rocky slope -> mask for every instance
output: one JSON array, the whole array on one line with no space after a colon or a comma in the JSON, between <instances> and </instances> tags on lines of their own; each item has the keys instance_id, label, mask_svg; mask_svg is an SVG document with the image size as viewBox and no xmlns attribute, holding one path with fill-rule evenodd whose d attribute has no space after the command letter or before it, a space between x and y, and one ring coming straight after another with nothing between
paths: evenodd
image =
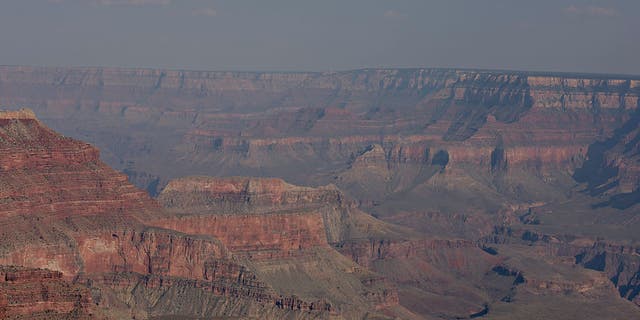
<instances>
[{"instance_id":1,"label":"rocky slope","mask_svg":"<svg viewBox=\"0 0 640 320\"><path fill-rule=\"evenodd\" d=\"M88 140L102 148L104 161L126 173L134 183L155 195L173 178L192 175L280 177L297 184L312 186L334 184L358 201L358 206L387 221L434 232L441 235L479 238L491 232L493 225L513 220L513 210L546 203L562 203L585 189L596 198L590 203L633 211L638 187L634 166L635 116L639 101L640 77L435 69L371 69L329 73L252 73L86 68L1 67L0 72L0 104L13 107L28 104L48 123L65 134ZM598 178L585 178L580 169L602 168Z\"/></svg>"},{"instance_id":2,"label":"rocky slope","mask_svg":"<svg viewBox=\"0 0 640 320\"><path fill-rule=\"evenodd\" d=\"M486 311L500 319L514 310L535 316L535 310L502 300L512 291L536 308L542 305L595 305L593 297L612 291L588 270L606 274L621 297L636 302L635 255L606 253L606 267L594 262L603 254L592 243L637 248L638 208L637 145L640 84L639 77L440 69L371 69L329 73L248 73L86 68L0 67L0 105L14 108L28 103L45 122L64 133L99 145L105 161L126 173L134 183L159 197L168 212L160 213L158 206L117 180L104 178L105 198L67 184L52 196L39 186L65 185L59 168L46 164L61 157L70 162L70 171L87 171L82 161L98 157L93 149L62 153L11 149L3 166L27 173L7 188L3 207L21 227L5 236L25 237L25 243L48 243L44 256L67 262L76 238L67 231L100 228L103 242L84 245L91 248L113 247L107 236L141 235L156 247L156 233L165 228L178 229L178 235L223 252L196 261L225 260L249 268L264 284L266 292L296 292L297 288L270 285L321 273L332 264L349 271L355 261L365 270L347 278L335 277L329 283L349 278L353 286L342 292L344 298L370 283L384 283L365 292L384 292L388 282L397 288L398 305L379 309L406 315L409 311L435 317L482 315ZM491 271L500 260L522 266L521 241L533 245L533 235L565 243L571 253L548 249L531 252L545 261L527 272L532 286L513 285L513 272ZM299 185L335 185L317 190L289 185L281 181L234 178L214 182L216 190L203 185L208 178L170 180L191 175L280 177ZM55 212L55 231L40 231L38 219L23 217L32 204ZM110 302L139 287L140 276L115 279ZM173 276L191 280L189 272L163 264L165 243L159 242L153 270L168 270ZM151 262L118 262L113 257L102 257L91 263L107 262L140 275ZM78 209L95 200L85 218L64 216L62 207ZM325 287L322 294L303 288L300 295L307 305L335 289ZM552 303L546 297L559 295L535 288L569 288L572 293ZM82 262L46 265L51 269L81 272ZM16 253L3 259L12 263L30 263L32 258ZM34 187L36 201L21 198L23 184ZM56 173L44 178L27 175L34 168ZM539 269L549 271L557 280L531 275ZM438 315L420 301L447 307ZM597 294L584 296L581 292L585 285L594 287ZM252 227L226 229L219 221ZM477 254L476 241L488 245L486 253ZM101 213L102 202L112 212L123 212L122 216ZM565 267L578 269L582 280L577 281ZM582 239L590 245L574 247L569 239ZM147 309L164 304L139 300ZM242 312L264 312L253 304ZM128 253L145 256L131 244ZM94 178L90 177L77 180L79 186ZM611 299L607 305L626 309ZM506 263L505 269L526 272ZM331 306L346 305L338 297ZM236 232L245 232L249 238L235 237ZM312 263L283 263L286 259ZM481 266L473 273L468 266ZM265 233L267 226L278 232Z\"/></svg>"},{"instance_id":3,"label":"rocky slope","mask_svg":"<svg viewBox=\"0 0 640 320\"><path fill-rule=\"evenodd\" d=\"M174 215L170 217L149 221L152 225L188 233L215 237L256 271L258 275L281 292L312 301L326 300L334 309L351 317L356 317L354 310L371 308L393 314L399 307L396 287L383 277L357 265L336 252L330 245L355 236L373 236L386 231L384 224L360 212L333 186L314 188L294 186L279 179L187 177L171 181L157 199ZM318 282L318 275L322 275L322 281Z\"/></svg>"},{"instance_id":4,"label":"rocky slope","mask_svg":"<svg viewBox=\"0 0 640 320\"><path fill-rule=\"evenodd\" d=\"M281 176L293 181L317 184L327 182L332 169L346 169L350 159L374 143L382 146L390 163L396 166L420 165L441 150L448 153L452 170L472 166L479 173L521 170L547 178L556 170L570 173L583 162L590 144L607 137L639 106L640 78L631 77L435 69L371 69L332 73L250 73L84 68L1 67L0 72L0 100L3 106L30 105L46 121L62 132L87 139L101 147L109 163L128 172L141 185L156 193L170 178L192 174L243 174ZM169 174L166 169L176 163L185 163Z\"/></svg>"},{"instance_id":5,"label":"rocky slope","mask_svg":"<svg viewBox=\"0 0 640 320\"><path fill-rule=\"evenodd\" d=\"M638 186L638 179L640 172L638 164L640 160L640 107L609 137L605 140L596 142L589 147L587 154L587 161L575 171L574 178L579 182L586 183L588 192L595 196L604 196L605 200L597 206L610 206L620 209L630 208L640 202L640 190Z\"/></svg>"},{"instance_id":6,"label":"rocky slope","mask_svg":"<svg viewBox=\"0 0 640 320\"><path fill-rule=\"evenodd\" d=\"M5 319L67 319L71 318L78 319L100 319L101 315L93 314L97 311L91 300L91 294L87 288L79 285L72 285L62 279L62 273L43 269L33 269L21 267L14 267L0 266L0 318Z\"/></svg>"},{"instance_id":7,"label":"rocky slope","mask_svg":"<svg viewBox=\"0 0 640 320\"><path fill-rule=\"evenodd\" d=\"M0 310L8 317L88 317L97 309L96 314L109 318L145 318L157 316L240 317L287 318L292 319L325 318L334 313L330 304L319 301L309 301L279 293L255 274L247 264L243 263L220 241L212 237L149 226L145 221L160 220L170 216L152 198L127 182L126 176L113 170L99 160L99 152L92 146L57 134L43 125L29 110L16 112L0 112L0 212L0 265L4 265Z\"/></svg>"},{"instance_id":8,"label":"rocky slope","mask_svg":"<svg viewBox=\"0 0 640 320\"><path fill-rule=\"evenodd\" d=\"M406 311L398 312L398 305L414 314L429 318L461 318L481 316L493 311L516 313L543 297L560 296L571 308L608 301L602 305L616 312L603 318L621 315L636 316L640 310L621 299L605 273L589 271L575 265L573 259L557 258L569 254L557 249L550 255L516 243L508 245L496 240L483 247L472 241L453 238L438 238L382 222L359 211L354 202L333 186L314 188L294 186L279 179L267 178L241 178L188 177L171 181L157 199L176 216L154 221L150 224L185 232L218 237L230 248L249 260L256 273L284 292L309 299L321 292L330 297L329 302L339 310L351 295L344 284L358 280L369 302L385 313L407 316ZM324 263L332 247L358 265L341 262L339 269ZM319 272L326 275L321 285L313 281L313 275ZM625 274L619 282L629 283L633 276ZM349 276L340 275L340 268L350 268Z\"/></svg>"},{"instance_id":9,"label":"rocky slope","mask_svg":"<svg viewBox=\"0 0 640 320\"><path fill-rule=\"evenodd\" d=\"M606 273L610 280L617 288L620 296L640 305L640 248L602 243L596 243L590 248L583 248L580 253L576 255L576 262L589 269L600 271Z\"/></svg>"},{"instance_id":10,"label":"rocky slope","mask_svg":"<svg viewBox=\"0 0 640 320\"><path fill-rule=\"evenodd\" d=\"M558 228L550 217L550 212L541 213L537 210L531 210L524 215L527 223L496 228L493 233L481 241L491 246L496 244L504 249L514 252L512 247L526 246L531 249L532 254L546 260L555 259L575 268L579 267L600 272L599 277L607 279L608 285L615 287L617 295L638 305L638 294L639 290L637 280L640 269L638 257L637 221L637 214L633 212L621 217L617 216L622 222L603 219L615 212L598 212L599 225L593 225L592 208L583 211L577 210L576 214L584 220L584 224L576 224L569 227ZM555 218L566 219L566 214L560 211ZM539 276L544 278L544 272L538 271ZM576 205L571 208L581 208Z\"/></svg>"},{"instance_id":11,"label":"rocky slope","mask_svg":"<svg viewBox=\"0 0 640 320\"><path fill-rule=\"evenodd\" d=\"M275 287L286 288L292 294L304 297L315 291L327 290L311 280L323 269L327 281L333 281L337 287L353 282L350 277L356 276L366 289L368 300L374 302L378 309L387 311L398 305L424 317L467 317L482 312L488 303L494 303L496 298L490 293L496 290L509 290L510 286L495 288L487 277L503 260L481 250L474 242L460 239L435 238L382 222L361 212L354 203L334 186L314 188L294 186L279 179L265 178L231 178L191 177L171 181L157 199L177 217L150 222L155 225L187 232L216 236L235 251L250 259L257 273L266 277ZM343 263L339 269L323 264L324 257L318 252L328 252L331 246L358 265ZM345 288L338 291L332 290L328 296L344 296ZM284 267L296 269L297 275L287 274ZM333 306L341 307L342 302L330 300Z\"/></svg>"}]
</instances>

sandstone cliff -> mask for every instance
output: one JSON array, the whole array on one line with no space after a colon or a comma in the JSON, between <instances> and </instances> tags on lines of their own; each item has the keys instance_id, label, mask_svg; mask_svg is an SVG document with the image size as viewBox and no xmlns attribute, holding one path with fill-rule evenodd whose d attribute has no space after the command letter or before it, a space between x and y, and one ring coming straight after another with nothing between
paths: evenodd
<instances>
[{"instance_id":1,"label":"sandstone cliff","mask_svg":"<svg viewBox=\"0 0 640 320\"><path fill-rule=\"evenodd\" d=\"M317 184L329 182L330 171L345 169L351 157L373 144L381 145L392 163L405 164L420 163L440 150L448 152L451 169L473 167L477 173L522 170L545 180L558 170L570 175L585 159L589 145L610 135L638 106L640 78L573 74L553 74L442 69L370 69L330 73L249 73L87 68L1 67L0 72L0 104L7 106L32 105L40 117L64 133L89 139L103 149L105 159L116 168L124 169L144 187L155 193L172 177L197 174L282 176L294 182Z\"/></svg>"},{"instance_id":2,"label":"sandstone cliff","mask_svg":"<svg viewBox=\"0 0 640 320\"><path fill-rule=\"evenodd\" d=\"M406 308L432 316L434 311L420 302L443 306L444 314L458 318L488 313L500 319L502 310L532 311L510 300L512 296L535 305L593 305L612 288L581 268L600 259L601 251L580 247L585 257L577 266L574 258L558 273L554 266L568 261L549 259L527 271L519 250L510 251L511 241L479 253L474 241L495 237L495 230L510 230L518 241L533 244L534 238L563 239L577 238L614 244L622 240L637 241L638 214L637 137L640 77L432 69L372 69L330 73L246 73L84 68L1 67L0 72L0 105L13 107L32 105L39 117L63 133L90 141L102 148L102 158L154 195L165 189L160 198L168 213L126 182L125 177L104 169L94 148L33 130L40 123L27 111L2 117L4 151L2 161L4 222L3 239L17 237L25 246L3 241L2 262L63 270L63 274L82 274L85 259L93 266L107 265L113 270L127 270L124 276L87 277L110 286L102 298L114 305L141 291L146 298L135 303L152 316L182 305L174 291L189 287L224 288L224 292L245 292L249 300L272 301L273 310L260 303L232 304L219 289L188 291L201 298L198 309L182 309L188 314L256 314L283 315L280 294L293 309L326 306L319 316L343 312L353 299L387 312L408 315ZM634 255L606 253L605 272L622 297L637 302ZM214 261L224 261L226 270L251 269L259 284L244 287L230 277L209 282L202 275ZM231 179L214 180L217 190L204 186L208 178L169 180L189 175L242 175L280 177L301 185L337 185L318 189L295 187L279 180ZM285 279L304 282L330 268L335 274L320 291L287 286ZM524 272L527 284L514 286L512 272L493 271L495 264L503 261L506 269ZM201 254L170 255L175 251L192 252L171 243L193 243ZM541 256L575 257L581 252L563 247L573 253L534 251ZM539 269L558 275L556 280L532 273ZM582 279L573 279L566 268L579 268ZM346 281L352 285L335 291L331 284ZM132 254L136 259L120 259L113 252ZM572 292L551 302L545 296L560 297L563 290ZM317 299L328 294L335 297L331 303ZM191 271L184 265L191 260L199 262ZM44 214L31 216L26 213L38 209ZM374 219L360 210L368 211L385 222ZM470 266L479 266L480 273L468 271ZM179 286L157 286L171 281ZM607 305L622 307L607 298ZM45 148L19 146L44 144ZM295 310L285 316L299 317ZM345 270L357 270L345 277Z\"/></svg>"},{"instance_id":3,"label":"sandstone cliff","mask_svg":"<svg viewBox=\"0 0 640 320\"><path fill-rule=\"evenodd\" d=\"M342 287L356 279L362 284L367 302L374 304L378 310L389 312L399 305L423 316L443 315L452 316L468 316L480 311L487 299L480 287L484 286L481 274L491 271L498 260L480 249L474 242L457 239L430 239L425 235L380 221L360 211L355 203L334 186L313 188L291 185L279 179L267 178L240 178L187 177L171 181L157 199L178 217L150 222L155 225L191 233L215 236L235 252L249 258L257 273L271 279L276 287L284 287L295 295L304 296L309 294L308 287L316 286L315 291L328 290L330 297L342 296L349 301L346 289L328 289L334 286ZM325 284L319 286L307 280L322 269L332 271L333 276L325 278ZM325 264L333 251L332 247L341 253L343 258L334 257L334 263L339 260L340 269ZM438 298L451 301L434 309L427 307L438 303ZM293 268L302 274L293 275L284 270ZM329 299L338 309L344 302ZM297 283L292 287L286 288L286 283ZM345 257L358 264L349 263Z\"/></svg>"},{"instance_id":4,"label":"sandstone cliff","mask_svg":"<svg viewBox=\"0 0 640 320\"><path fill-rule=\"evenodd\" d=\"M62 279L62 273L44 269L35 269L11 266L0 266L0 318L5 319L22 319L26 318L33 319L101 319L101 315L95 314L96 310L92 302L89 290L83 286L70 284Z\"/></svg>"},{"instance_id":5,"label":"sandstone cliff","mask_svg":"<svg viewBox=\"0 0 640 320\"><path fill-rule=\"evenodd\" d=\"M99 152L92 146L57 134L43 125L28 111L15 112L0 112L0 217L0 265L20 267L2 267L1 312L8 317L89 317L93 311L108 318L145 318L164 315L210 317L219 316L282 318L296 319L326 317L332 312L330 304L320 301L308 301L289 295L280 294L262 280L245 264L237 260L224 244L215 238L150 227L144 221L167 218L168 214L144 192L132 186L124 175L113 170L99 160Z\"/></svg>"},{"instance_id":6,"label":"sandstone cliff","mask_svg":"<svg viewBox=\"0 0 640 320\"><path fill-rule=\"evenodd\" d=\"M281 292L315 301L325 297L335 310L351 317L357 317L356 309L366 310L367 304L374 310L384 310L388 312L399 307L396 287L383 277L357 265L339 254L331 246L355 237L379 236L384 232L393 229L357 210L352 200L348 200L335 186L312 188L291 185L280 179L234 177L230 178L188 177L170 181L157 200L173 213L173 217L151 220L150 224L191 234L210 236L217 238L237 256L253 267L260 276ZM324 273L322 283L318 283L316 278Z\"/></svg>"}]
</instances>

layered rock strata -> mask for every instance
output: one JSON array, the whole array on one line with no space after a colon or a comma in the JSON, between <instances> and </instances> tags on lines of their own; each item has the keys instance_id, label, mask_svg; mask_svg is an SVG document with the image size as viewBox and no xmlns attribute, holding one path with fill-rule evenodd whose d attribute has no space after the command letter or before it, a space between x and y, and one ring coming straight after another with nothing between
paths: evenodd
<instances>
[{"instance_id":1,"label":"layered rock strata","mask_svg":"<svg viewBox=\"0 0 640 320\"><path fill-rule=\"evenodd\" d=\"M99 151L87 144L57 134L40 123L29 110L16 112L0 112L0 237L0 265L20 267L3 267L2 310L7 316L44 317L89 316L93 302L106 318L136 317L141 318L166 315L210 317L215 316L255 316L263 313L268 317L297 319L327 315L332 307L328 304L279 294L242 263L218 239L147 226L145 221L164 218L169 215L144 192L129 184L126 176L110 168L99 160ZM29 291L43 289L40 295ZM189 292L186 296L178 292Z\"/></svg>"},{"instance_id":2,"label":"layered rock strata","mask_svg":"<svg viewBox=\"0 0 640 320\"><path fill-rule=\"evenodd\" d=\"M90 291L85 287L64 281L61 272L42 269L36 269L12 266L0 266L0 318L5 319L86 319L101 319L99 315L95 314L96 310L92 302Z\"/></svg>"},{"instance_id":3,"label":"layered rock strata","mask_svg":"<svg viewBox=\"0 0 640 320\"><path fill-rule=\"evenodd\" d=\"M215 236L237 253L250 259L258 274L277 278L283 282L288 278L299 285L283 289L296 295L309 295L307 277L320 269L330 269L339 274L339 270L322 262L333 248L357 264L342 262L342 268L349 268L348 275L339 279L345 284L357 278L365 293L364 298L382 312L388 312L399 305L424 316L438 313L425 307L437 302L426 298L422 306L415 306L410 301L436 295L445 295L460 302L458 306L452 304L446 308L436 308L442 313L453 316L467 316L483 309L482 291L470 287L481 284L478 275L490 270L499 261L483 251L473 242L464 240L426 239L424 235L380 221L358 210L356 204L334 186L313 188L294 186L279 179L235 177L231 178L189 177L171 181L157 199L178 217L151 222L159 227L172 228L190 233ZM328 291L337 296L345 294L346 289L314 289ZM343 287L334 276L327 279L329 286ZM446 294L437 287L445 285L458 287ZM306 275L288 275L286 270L293 268ZM344 300L331 303L339 309ZM464 293L465 288L479 292ZM459 276L458 280L449 274L453 272ZM274 270L281 270L283 274L274 274ZM403 301L399 292L403 293L407 302Z\"/></svg>"},{"instance_id":4,"label":"layered rock strata","mask_svg":"<svg viewBox=\"0 0 640 320\"><path fill-rule=\"evenodd\" d=\"M10 106L29 105L44 119L62 132L87 138L105 151L105 158L117 168L124 169L143 186L156 194L170 178L181 175L204 174L230 175L239 174L282 176L292 181L316 184L327 182L326 174L337 168L344 169L351 157L374 143L382 146L390 163L421 163L440 150L448 152L452 169L473 166L477 172L523 170L548 177L556 170L571 173L584 162L589 145L610 135L638 106L640 77L443 69L371 69L326 73L282 73L214 72L89 68L1 67L0 72L0 103ZM178 170L165 170L178 163L189 163ZM636 189L624 181L624 190Z\"/></svg>"},{"instance_id":5,"label":"layered rock strata","mask_svg":"<svg viewBox=\"0 0 640 320\"><path fill-rule=\"evenodd\" d=\"M188 233L218 238L237 256L248 261L263 278L272 279L271 283L282 291L297 296L319 299L318 293L323 292L331 304L339 311L354 315L345 309L348 304L361 304L360 309L370 303L373 309L381 310L398 306L398 299L395 287L385 279L365 269L360 268L334 251L330 244L338 241L360 226L348 209L354 209L352 201L346 199L338 189L333 186L314 188L294 186L279 179L269 179L234 177L230 178L190 177L171 181L157 199L175 216L151 221L152 225ZM332 275L325 278L326 283L321 285L310 281L322 268L331 270ZM289 274L291 268L298 270L299 274ZM351 283L350 287L341 288L345 283Z\"/></svg>"}]
</instances>

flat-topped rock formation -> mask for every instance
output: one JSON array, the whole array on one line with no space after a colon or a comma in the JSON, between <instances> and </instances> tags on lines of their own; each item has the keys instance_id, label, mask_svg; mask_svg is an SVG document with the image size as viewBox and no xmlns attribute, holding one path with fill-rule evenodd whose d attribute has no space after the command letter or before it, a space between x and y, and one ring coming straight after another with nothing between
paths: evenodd
<instances>
[{"instance_id":1,"label":"flat-topped rock formation","mask_svg":"<svg viewBox=\"0 0 640 320\"><path fill-rule=\"evenodd\" d=\"M20 109L22 110L12 111L0 111L0 120L36 120L36 116L34 112L30 109Z\"/></svg>"},{"instance_id":2,"label":"flat-topped rock formation","mask_svg":"<svg viewBox=\"0 0 640 320\"><path fill-rule=\"evenodd\" d=\"M311 208L315 206L323 206L329 203L335 203L339 205L344 202L348 202L335 186L328 186L316 188L294 186L281 179L273 178L251 178L239 177L223 178L201 177L188 177L173 180L169 182L158 199L165 208L194 213L203 212L226 214L232 213L245 214L257 214L272 210L283 210L299 208Z\"/></svg>"},{"instance_id":3,"label":"flat-topped rock formation","mask_svg":"<svg viewBox=\"0 0 640 320\"><path fill-rule=\"evenodd\" d=\"M263 314L271 318L304 318L302 310L318 315L330 311L330 304L314 301L304 301L295 297L280 295L234 258L227 248L216 239L146 226L145 220L164 218L168 215L148 194L132 186L124 175L115 171L100 161L98 150L88 144L59 135L34 118L32 111L0 112L0 227L0 273L5 281L0 285L0 308L6 317L83 317L89 315L92 303L100 306L96 312L108 318L146 317L184 312L183 315L210 316L225 314L244 316ZM187 309L173 310L196 296L203 298ZM183 290L189 288L189 294L179 296L161 295L168 290ZM51 290L40 295L39 290ZM136 303L125 303L132 298Z\"/></svg>"},{"instance_id":4,"label":"flat-topped rock formation","mask_svg":"<svg viewBox=\"0 0 640 320\"><path fill-rule=\"evenodd\" d=\"M280 179L239 177L221 178L199 176L182 178L170 181L158 198L159 202L174 216L148 222L155 226L188 233L215 237L239 257L248 261L257 273L280 290L296 296L307 297L322 293L337 310L345 310L345 304L373 304L375 309L381 310L399 307L396 287L384 278L363 268L358 268L356 264L336 252L330 245L356 235L364 236L364 226L384 229L384 224L356 210L353 201L349 200L334 186L313 188L292 185ZM314 279L319 272L325 274L324 283L319 285ZM295 274L290 273L292 269L298 270ZM344 287L344 283L350 283L349 287Z\"/></svg>"},{"instance_id":5,"label":"flat-topped rock formation","mask_svg":"<svg viewBox=\"0 0 640 320\"><path fill-rule=\"evenodd\" d=\"M399 305L411 307L411 311L425 311L400 300L398 290L406 290L406 300L421 299L425 296L407 293L411 291L430 292L437 287L426 283L416 286L419 282L437 280L450 285L474 287L482 285L471 269L490 271L498 260L483 251L469 240L426 239L424 235L384 223L362 212L335 185L313 188L296 186L279 179L234 177L230 178L200 177L181 178L170 182L158 198L159 202L174 213L177 217L153 221L152 224L189 233L216 236L231 249L251 259L257 273L269 278L281 278L272 270L296 268L302 274L294 276L298 285L288 288L294 295L303 295L316 284L308 281L318 269L333 270L332 274L341 274L335 267L322 264L333 246L345 257L359 264L350 273L358 278L367 292L368 299L382 310ZM462 290L451 294L451 299L457 299L460 305L442 312L452 315L467 315L467 308L481 310L484 303L478 294L463 294ZM342 287L339 282L350 282L349 277L337 278L331 277L325 280L330 287ZM433 275L455 269L462 279ZM332 295L345 293L326 288ZM373 270L382 275L370 274L368 270Z\"/></svg>"},{"instance_id":6,"label":"flat-topped rock formation","mask_svg":"<svg viewBox=\"0 0 640 320\"><path fill-rule=\"evenodd\" d=\"M333 214L340 218L341 195L335 187L315 189L294 186L277 179L266 180L232 178L216 182L206 178L186 179L172 184L165 202L176 204L167 211L147 194L131 185L125 176L101 162L98 150L90 145L58 134L46 127L28 111L0 113L0 274L5 280L0 286L0 314L9 317L88 317L93 314L110 319L170 316L199 317L257 317L267 319L360 318L367 314L412 314L398 305L396 288L383 277L365 269L357 269L356 264L330 247L326 237L343 235L340 231L328 231L326 220ZM207 211L212 208L231 210L225 216ZM58 290L40 295L33 290ZM332 201L331 210L323 208L328 200ZM322 270L332 270L329 277L323 276ZM180 213L180 209L187 209L192 216ZM301 268L292 273L286 268Z\"/></svg>"},{"instance_id":7,"label":"flat-topped rock formation","mask_svg":"<svg viewBox=\"0 0 640 320\"><path fill-rule=\"evenodd\" d=\"M140 69L0 67L0 102L6 106L31 105L41 117L64 133L86 137L101 148L110 164L124 170L142 186L156 193L173 177L196 174L281 176L298 183L326 184L328 171L345 169L351 158L373 144L381 145L391 160L396 158L402 163L421 162L428 152L447 151L453 168L472 166L482 173L492 170L496 160L502 160L504 171L522 170L547 176L557 170L570 173L584 162L589 145L610 135L638 106L640 77L573 74L555 74L478 70L434 69L370 69L325 73L284 73L210 72Z\"/></svg>"},{"instance_id":8,"label":"flat-topped rock formation","mask_svg":"<svg viewBox=\"0 0 640 320\"><path fill-rule=\"evenodd\" d=\"M68 135L92 142L100 148L52 134L28 113L8 114L0 120L0 162L2 225L16 227L3 229L2 239L18 238L20 242L2 241L1 263L44 267L98 283L109 292L100 297L114 306L137 288L158 299L142 300L120 310L146 310L138 315L153 316L177 308L192 316L217 315L236 309L234 315L267 314L272 317L359 317L367 308L355 310L350 305L368 306L390 316L467 317L508 310L525 310L525 302L537 306L548 294L569 305L601 305L587 310L625 309L637 302L634 253L615 254L572 244L577 239L635 248L639 239L637 144L640 77L628 76L443 69L370 69L324 73L209 72L138 69L0 67L0 105L15 109L28 104L43 122ZM527 260L510 246L535 247L529 253L542 262L527 271L515 262ZM189 298L207 296L197 309L184 310L177 292L192 287ZM160 205L126 182L126 177L104 167L99 157L123 172L136 184L158 198ZM591 277L589 268L607 276L611 284L601 284L602 276ZM516 285L514 273L522 272L529 283ZM221 267L223 278L211 278L213 264ZM310 284L321 274L327 277L319 289ZM202 176L240 176L283 178L207 178ZM227 298L238 293L244 303L234 304ZM100 271L100 275L82 273L89 267ZM311 314L299 316L297 305ZM547 280L541 270L558 277ZM592 298L608 296L618 291L611 300ZM298 187L292 184L327 187Z\"/></svg>"},{"instance_id":9,"label":"flat-topped rock formation","mask_svg":"<svg viewBox=\"0 0 640 320\"><path fill-rule=\"evenodd\" d=\"M188 224L203 231L196 233L211 233L217 237L228 238L215 232L223 232L238 237L255 233L261 233L257 229L274 230L265 233L275 237L294 235L304 238L287 239L298 246L305 247L323 246L339 243L347 239L377 237L381 236L403 238L412 234L409 230L391 226L380 221L357 209L356 202L346 196L334 185L315 187L305 187L290 184L281 179L273 178L235 177L224 178L198 176L182 178L170 181L158 198L159 203L174 214L164 221L172 221L176 218L182 219L173 228L187 228ZM241 223L225 223L221 220L244 221ZM211 225L220 225L222 229L212 229ZM191 224L186 220L194 220ZM280 239L283 244L288 242ZM233 228L245 228L239 230Z\"/></svg>"}]
</instances>

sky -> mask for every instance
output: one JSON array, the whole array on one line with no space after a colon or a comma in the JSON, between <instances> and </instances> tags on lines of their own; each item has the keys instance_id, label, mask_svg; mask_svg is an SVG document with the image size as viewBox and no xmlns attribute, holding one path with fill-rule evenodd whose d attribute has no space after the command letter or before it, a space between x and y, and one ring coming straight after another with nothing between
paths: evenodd
<instances>
[{"instance_id":1,"label":"sky","mask_svg":"<svg viewBox=\"0 0 640 320\"><path fill-rule=\"evenodd\" d=\"M148 67L153 68L248 71L333 71L380 67L443 67L593 73L640 74L640 1L634 0L278 0L0 0L0 65Z\"/></svg>"}]
</instances>

